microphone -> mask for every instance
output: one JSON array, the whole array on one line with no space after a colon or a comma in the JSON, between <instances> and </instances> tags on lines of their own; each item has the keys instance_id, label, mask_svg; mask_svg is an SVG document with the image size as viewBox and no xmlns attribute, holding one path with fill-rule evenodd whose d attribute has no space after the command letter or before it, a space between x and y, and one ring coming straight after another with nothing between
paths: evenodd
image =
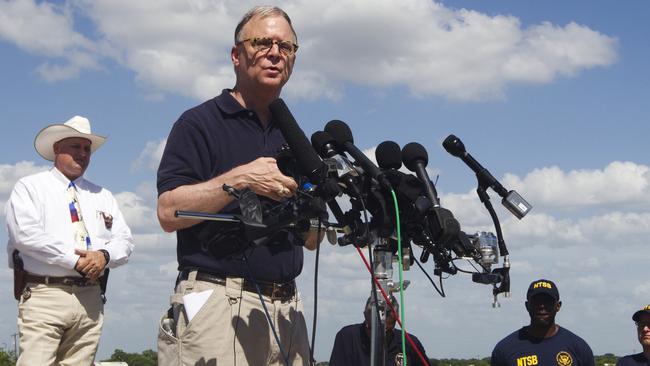
<instances>
[{"instance_id":1,"label":"microphone","mask_svg":"<svg viewBox=\"0 0 650 366\"><path fill-rule=\"evenodd\" d=\"M325 166L322 161L313 149L302 130L298 125L295 119L282 99L278 98L269 105L269 109L274 120L278 126L287 143L290 147L300 169L304 175L306 175L313 184L318 184L324 177L324 172Z\"/></svg>"},{"instance_id":2,"label":"microphone","mask_svg":"<svg viewBox=\"0 0 650 366\"><path fill-rule=\"evenodd\" d=\"M491 173L479 163L467 152L463 143L459 138L452 134L443 141L443 146L447 152L454 156L458 157L469 167L474 171L479 181L479 185L484 185L491 188L502 197L502 204L515 216L521 220L533 207L528 202L514 190L509 191L505 189L497 179L493 177Z\"/></svg>"},{"instance_id":3,"label":"microphone","mask_svg":"<svg viewBox=\"0 0 650 366\"><path fill-rule=\"evenodd\" d=\"M468 240L464 237L464 233L460 229L460 225L453 215L451 211L440 206L440 204L435 187L431 181L426 170L426 166L428 163L428 155L425 148L419 143L413 142L404 146L402 150L402 160L404 164L409 170L414 171L424 187L425 193L432 205L431 210L431 214L428 219L435 242L441 243L446 247L453 250L459 255L463 255L467 252L468 244Z\"/></svg>"},{"instance_id":4,"label":"microphone","mask_svg":"<svg viewBox=\"0 0 650 366\"><path fill-rule=\"evenodd\" d=\"M393 141L384 141L378 145L375 151L375 155L377 162L379 166L383 170L387 170L391 169L398 170L402 167L402 153L401 149L398 144Z\"/></svg>"},{"instance_id":5,"label":"microphone","mask_svg":"<svg viewBox=\"0 0 650 366\"><path fill-rule=\"evenodd\" d=\"M355 146L352 134L350 128L345 122L338 120L332 120L325 125L325 132L329 133L334 139L338 147L339 147L352 156L357 164L360 165L366 174L375 179L385 188L390 188L390 183L383 177L381 175L379 168L360 150Z\"/></svg>"},{"instance_id":6,"label":"microphone","mask_svg":"<svg viewBox=\"0 0 650 366\"><path fill-rule=\"evenodd\" d=\"M439 207L440 204L435 187L431 181L427 172L426 167L428 163L428 155L426 149L420 144L415 141L404 146L402 150L402 159L406 167L417 175L424 185L426 193L434 207Z\"/></svg>"},{"instance_id":7,"label":"microphone","mask_svg":"<svg viewBox=\"0 0 650 366\"><path fill-rule=\"evenodd\" d=\"M378 145L375 151L375 156L378 164L382 171L382 175L387 178L392 187L396 187L401 194L403 180L407 179L405 174L399 171L402 165L402 154L400 146L396 143L392 141L384 141ZM418 179L412 176L414 180Z\"/></svg>"},{"instance_id":8,"label":"microphone","mask_svg":"<svg viewBox=\"0 0 650 366\"><path fill-rule=\"evenodd\" d=\"M324 159L329 159L334 165L339 176L343 176L349 174L356 177L359 174L349 161L346 156L339 154L335 139L329 133L322 131L317 131L311 135L311 143L314 150Z\"/></svg>"}]
</instances>

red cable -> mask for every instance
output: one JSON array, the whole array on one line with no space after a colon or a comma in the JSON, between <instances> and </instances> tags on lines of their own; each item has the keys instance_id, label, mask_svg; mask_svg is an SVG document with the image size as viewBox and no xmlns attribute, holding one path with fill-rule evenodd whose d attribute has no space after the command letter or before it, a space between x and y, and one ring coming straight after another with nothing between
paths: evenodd
<instances>
[{"instance_id":1,"label":"red cable","mask_svg":"<svg viewBox=\"0 0 650 366\"><path fill-rule=\"evenodd\" d=\"M359 247L355 246L365 265L377 287L380 291L382 295L393 314L396 320L400 326L404 331L407 339L410 344L417 354L424 365L430 365L430 364L423 355L420 350L415 344L409 334L406 330L402 325L401 320L398 314L392 305L390 301L388 296L377 279L374 275L370 266L365 256ZM408 357L405 354L404 357ZM402 284L399 285L402 286Z\"/></svg>"}]
</instances>

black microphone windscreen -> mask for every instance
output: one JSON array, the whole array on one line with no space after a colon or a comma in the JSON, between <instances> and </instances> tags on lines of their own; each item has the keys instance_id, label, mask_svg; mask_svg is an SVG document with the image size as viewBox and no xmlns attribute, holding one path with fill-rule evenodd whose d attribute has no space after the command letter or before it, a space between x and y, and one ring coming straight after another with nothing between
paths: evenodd
<instances>
[{"instance_id":1,"label":"black microphone windscreen","mask_svg":"<svg viewBox=\"0 0 650 366\"><path fill-rule=\"evenodd\" d=\"M392 141L384 141L378 145L375 151L375 155L378 165L383 169L399 169L402 165L402 153L400 147L396 142Z\"/></svg>"},{"instance_id":2,"label":"black microphone windscreen","mask_svg":"<svg viewBox=\"0 0 650 366\"><path fill-rule=\"evenodd\" d=\"M459 138L452 134L444 140L442 144L446 151L450 154L457 157L461 157L466 151L465 147L463 143Z\"/></svg>"},{"instance_id":3,"label":"black microphone windscreen","mask_svg":"<svg viewBox=\"0 0 650 366\"><path fill-rule=\"evenodd\" d=\"M425 148L420 144L416 142L412 142L404 146L402 150L402 159L404 164L409 170L414 171L416 170L416 162L421 160L425 167L428 163L428 154Z\"/></svg>"},{"instance_id":4,"label":"black microphone windscreen","mask_svg":"<svg viewBox=\"0 0 650 366\"><path fill-rule=\"evenodd\" d=\"M317 153L323 157L326 155L324 149L327 144L334 144L336 143L333 137L329 133L322 131L317 131L311 135L311 142L312 146Z\"/></svg>"},{"instance_id":5,"label":"black microphone windscreen","mask_svg":"<svg viewBox=\"0 0 650 366\"><path fill-rule=\"evenodd\" d=\"M351 131L349 127L345 122L338 120L332 120L326 124L324 130L332 136L335 140L339 146L343 146L347 142L354 143L353 136Z\"/></svg>"},{"instance_id":6,"label":"black microphone windscreen","mask_svg":"<svg viewBox=\"0 0 650 366\"><path fill-rule=\"evenodd\" d=\"M269 109L272 115L274 120L290 148L303 174L307 176L312 180L316 179L316 175L321 169L323 163L313 149L302 130L298 125L295 119L282 99L278 98L269 105Z\"/></svg>"}]
</instances>

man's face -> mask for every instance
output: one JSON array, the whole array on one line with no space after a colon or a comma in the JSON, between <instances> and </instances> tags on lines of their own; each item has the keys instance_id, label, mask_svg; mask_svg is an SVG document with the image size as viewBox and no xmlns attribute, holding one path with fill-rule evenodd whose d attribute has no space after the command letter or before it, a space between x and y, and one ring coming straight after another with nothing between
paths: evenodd
<instances>
[{"instance_id":1,"label":"man's face","mask_svg":"<svg viewBox=\"0 0 650 366\"><path fill-rule=\"evenodd\" d=\"M555 324L555 317L561 306L561 302L555 300L554 298L547 294L542 293L534 296L528 301L526 303L526 308L530 316L532 326L550 326Z\"/></svg>"},{"instance_id":2,"label":"man's face","mask_svg":"<svg viewBox=\"0 0 650 366\"><path fill-rule=\"evenodd\" d=\"M650 314L641 314L638 321L636 322L637 328L637 333L638 339L641 345L645 348L650 346Z\"/></svg>"},{"instance_id":3,"label":"man's face","mask_svg":"<svg viewBox=\"0 0 650 366\"><path fill-rule=\"evenodd\" d=\"M89 164L91 152L91 141L85 138L71 137L59 141L54 144L55 162L55 167L69 179L73 180L83 175Z\"/></svg>"},{"instance_id":4,"label":"man's face","mask_svg":"<svg viewBox=\"0 0 650 366\"><path fill-rule=\"evenodd\" d=\"M390 309L391 308L387 308L385 317L386 333L390 333L395 327L396 323L396 319ZM371 328L372 318L372 314L370 309L366 309L365 313L364 311L365 327L369 332ZM397 307L395 311L399 311Z\"/></svg>"},{"instance_id":5,"label":"man's face","mask_svg":"<svg viewBox=\"0 0 650 366\"><path fill-rule=\"evenodd\" d=\"M290 77L295 59L295 53L288 55L280 51L279 45L273 44L267 51L258 51L249 40L233 47L231 54L240 87L270 89L277 93ZM240 40L256 38L269 38L276 41L288 41L296 44L296 40L289 24L282 16L271 16L263 18L257 16L245 24L240 34Z\"/></svg>"}]
</instances>

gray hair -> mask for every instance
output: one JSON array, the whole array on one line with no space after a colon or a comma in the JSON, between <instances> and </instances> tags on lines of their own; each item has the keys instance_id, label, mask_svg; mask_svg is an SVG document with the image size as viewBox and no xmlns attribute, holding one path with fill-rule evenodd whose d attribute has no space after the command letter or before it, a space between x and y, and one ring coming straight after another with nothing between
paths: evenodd
<instances>
[{"instance_id":1,"label":"gray hair","mask_svg":"<svg viewBox=\"0 0 650 366\"><path fill-rule=\"evenodd\" d=\"M240 35L243 28L249 21L255 17L265 18L271 16L282 16L288 23L295 38L297 44L297 36L295 31L292 25L291 20L286 12L279 7L275 6L263 5L265 6L256 6L252 8L245 14L237 25L235 31L234 35L234 39L235 43L241 42Z\"/></svg>"}]
</instances>

